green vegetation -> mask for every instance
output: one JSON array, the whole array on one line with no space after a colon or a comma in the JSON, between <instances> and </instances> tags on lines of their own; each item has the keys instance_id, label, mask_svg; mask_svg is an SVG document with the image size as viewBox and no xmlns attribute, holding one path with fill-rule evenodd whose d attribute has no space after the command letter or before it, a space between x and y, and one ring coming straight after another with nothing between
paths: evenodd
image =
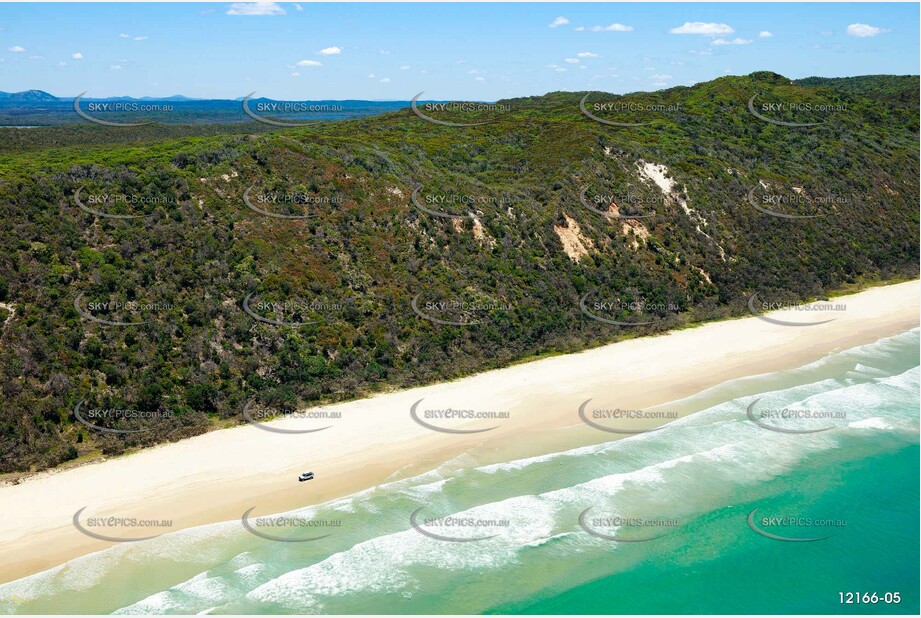
<instances>
[{"instance_id":1,"label":"green vegetation","mask_svg":"<svg viewBox=\"0 0 921 618\"><path fill-rule=\"evenodd\" d=\"M900 76L876 75L872 76L837 78L829 78L813 77L799 80L795 83L805 86L833 88L855 95L890 101L894 104L917 106L919 101L919 76Z\"/></svg>"},{"instance_id":2,"label":"green vegetation","mask_svg":"<svg viewBox=\"0 0 921 618\"><path fill-rule=\"evenodd\" d=\"M588 93L562 93L504 101L512 110L490 117L470 111L437 116L455 122L493 121L477 127L444 127L405 111L293 130L250 125L123 128L73 126L28 130L0 146L0 381L5 403L0 412L0 471L36 470L100 451L109 454L192 435L237 420L247 400L278 408L349 398L380 389L430 383L540 355L566 352L702 321L746 314L752 292L772 301L796 302L862 283L918 276L918 98L916 77L878 77L792 82L776 74L760 73L653 93L636 93L615 99L673 111L618 117L620 121L651 123L629 129L607 126L581 115L578 102ZM748 99L757 93L758 101L810 101L843 110L820 118L782 110L777 119L825 124L798 129L766 123L747 112ZM811 219L783 219L760 212L749 201L750 190L810 198ZM75 421L73 408L83 400L83 409L137 409L150 418L95 418L94 424L139 433L98 433ZM420 318L410 304L418 296L424 313L429 302L456 301L488 306L439 314L445 321L479 322L468 326L444 325ZM625 328L589 319L578 306L584 296L621 303L604 317L650 324ZM451 219L427 214L409 199L418 186L420 200L433 195L475 195L476 205L423 203L429 209L476 218ZM653 216L626 221L597 214L579 200L584 189L587 196L613 195L622 212ZM643 163L666 166L676 194L670 198L639 172ZM310 323L284 327L256 320L241 305L252 292L251 310L269 320ZM298 220L265 216L249 208L242 197L249 188L252 205L275 214L315 216ZM145 323L114 327L85 318L75 306L108 321ZM102 218L77 206L77 190L86 208L135 219ZM89 202L103 195L129 195L134 201ZM91 308L90 303L115 301L124 306ZM593 92L589 101L615 100ZM273 195L294 199L258 200Z\"/></svg>"}]
</instances>

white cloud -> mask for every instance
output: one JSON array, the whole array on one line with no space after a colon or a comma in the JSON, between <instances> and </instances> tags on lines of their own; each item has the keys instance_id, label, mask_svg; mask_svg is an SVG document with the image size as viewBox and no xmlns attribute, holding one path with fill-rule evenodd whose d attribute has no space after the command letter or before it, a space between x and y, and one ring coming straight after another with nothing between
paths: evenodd
<instances>
[{"instance_id":1,"label":"white cloud","mask_svg":"<svg viewBox=\"0 0 921 618\"><path fill-rule=\"evenodd\" d=\"M385 78L387 77L380 79L380 83L389 83L391 82L390 78Z\"/></svg>"},{"instance_id":2,"label":"white cloud","mask_svg":"<svg viewBox=\"0 0 921 618\"><path fill-rule=\"evenodd\" d=\"M760 31L758 35L759 38L768 38L773 37L773 33L769 31Z\"/></svg>"},{"instance_id":3,"label":"white cloud","mask_svg":"<svg viewBox=\"0 0 921 618\"><path fill-rule=\"evenodd\" d=\"M376 79L375 74L371 73L368 76L369 79Z\"/></svg>"},{"instance_id":4,"label":"white cloud","mask_svg":"<svg viewBox=\"0 0 921 618\"><path fill-rule=\"evenodd\" d=\"M548 25L548 27L553 28L560 27L558 26L566 25L570 23L566 17L561 16L556 18L553 22Z\"/></svg>"},{"instance_id":5,"label":"white cloud","mask_svg":"<svg viewBox=\"0 0 921 618\"><path fill-rule=\"evenodd\" d=\"M599 55L591 52L580 52L575 55L580 58L596 58L600 57Z\"/></svg>"},{"instance_id":6,"label":"white cloud","mask_svg":"<svg viewBox=\"0 0 921 618\"><path fill-rule=\"evenodd\" d=\"M21 53L26 51L26 49L25 48L18 45L7 48L9 52L17 53Z\"/></svg>"},{"instance_id":7,"label":"white cloud","mask_svg":"<svg viewBox=\"0 0 921 618\"><path fill-rule=\"evenodd\" d=\"M665 82L653 82L652 85L658 87L666 87L669 85Z\"/></svg>"},{"instance_id":8,"label":"white cloud","mask_svg":"<svg viewBox=\"0 0 921 618\"><path fill-rule=\"evenodd\" d=\"M485 78L480 76L474 78L476 79L474 80L479 81L485 81Z\"/></svg>"},{"instance_id":9,"label":"white cloud","mask_svg":"<svg viewBox=\"0 0 921 618\"><path fill-rule=\"evenodd\" d=\"M566 63L573 64L577 64L581 61L577 58L567 58L564 60Z\"/></svg>"},{"instance_id":10,"label":"white cloud","mask_svg":"<svg viewBox=\"0 0 921 618\"><path fill-rule=\"evenodd\" d=\"M578 32L585 31L585 27L584 26L580 26L573 29Z\"/></svg>"},{"instance_id":11,"label":"white cloud","mask_svg":"<svg viewBox=\"0 0 921 618\"><path fill-rule=\"evenodd\" d=\"M139 41L143 41L148 39L148 36L136 36L132 38L134 39L132 40Z\"/></svg>"},{"instance_id":12,"label":"white cloud","mask_svg":"<svg viewBox=\"0 0 921 618\"><path fill-rule=\"evenodd\" d=\"M299 72L295 71L290 74L291 77L299 77L301 74Z\"/></svg>"},{"instance_id":13,"label":"white cloud","mask_svg":"<svg viewBox=\"0 0 921 618\"><path fill-rule=\"evenodd\" d=\"M689 22L685 22L682 26L676 27L669 30L670 34L687 34L710 35L708 36L730 34L735 32L733 28L726 24L721 23Z\"/></svg>"},{"instance_id":14,"label":"white cloud","mask_svg":"<svg viewBox=\"0 0 921 618\"><path fill-rule=\"evenodd\" d=\"M342 49L337 46L333 46L322 49L318 52L321 55L327 56L332 55L341 55Z\"/></svg>"},{"instance_id":15,"label":"white cloud","mask_svg":"<svg viewBox=\"0 0 921 618\"><path fill-rule=\"evenodd\" d=\"M148 39L150 37L146 36L135 36L124 33L119 34L117 38L132 39L136 41L143 41Z\"/></svg>"},{"instance_id":16,"label":"white cloud","mask_svg":"<svg viewBox=\"0 0 921 618\"><path fill-rule=\"evenodd\" d=\"M553 69L556 72L566 72L566 69L561 67Z\"/></svg>"},{"instance_id":17,"label":"white cloud","mask_svg":"<svg viewBox=\"0 0 921 618\"><path fill-rule=\"evenodd\" d=\"M249 3L241 2L231 4L226 14L230 15L249 16L285 15L286 11L275 2L253 2Z\"/></svg>"},{"instance_id":18,"label":"white cloud","mask_svg":"<svg viewBox=\"0 0 921 618\"><path fill-rule=\"evenodd\" d=\"M84 59L84 58L81 52L76 52L71 55L73 59L80 60Z\"/></svg>"},{"instance_id":19,"label":"white cloud","mask_svg":"<svg viewBox=\"0 0 921 618\"><path fill-rule=\"evenodd\" d=\"M672 76L667 74L656 74L651 76L650 75L650 79L658 81L661 81L668 80L672 79Z\"/></svg>"},{"instance_id":20,"label":"white cloud","mask_svg":"<svg viewBox=\"0 0 921 618\"><path fill-rule=\"evenodd\" d=\"M297 11L303 11L303 9L301 5L296 3L293 5Z\"/></svg>"},{"instance_id":21,"label":"white cloud","mask_svg":"<svg viewBox=\"0 0 921 618\"><path fill-rule=\"evenodd\" d=\"M848 25L846 31L848 35L860 38L873 37L886 32L890 30L859 23Z\"/></svg>"},{"instance_id":22,"label":"white cloud","mask_svg":"<svg viewBox=\"0 0 921 618\"><path fill-rule=\"evenodd\" d=\"M736 38L732 40L728 40L720 38L712 41L711 45L744 45L752 43L752 40L743 39L741 38Z\"/></svg>"},{"instance_id":23,"label":"white cloud","mask_svg":"<svg viewBox=\"0 0 921 618\"><path fill-rule=\"evenodd\" d=\"M633 31L633 27L625 25L618 23L613 23L607 26L603 26L597 25L590 28L591 31L596 32L612 31L621 32L628 32Z\"/></svg>"},{"instance_id":24,"label":"white cloud","mask_svg":"<svg viewBox=\"0 0 921 618\"><path fill-rule=\"evenodd\" d=\"M110 68L112 70L121 70L124 68L120 65L116 64L117 65L111 65Z\"/></svg>"},{"instance_id":25,"label":"white cloud","mask_svg":"<svg viewBox=\"0 0 921 618\"><path fill-rule=\"evenodd\" d=\"M711 56L715 53L711 50L692 50L688 53L695 55L704 56Z\"/></svg>"},{"instance_id":26,"label":"white cloud","mask_svg":"<svg viewBox=\"0 0 921 618\"><path fill-rule=\"evenodd\" d=\"M379 53L383 55L387 55L391 53L390 52L386 50L382 49L380 49Z\"/></svg>"},{"instance_id":27,"label":"white cloud","mask_svg":"<svg viewBox=\"0 0 921 618\"><path fill-rule=\"evenodd\" d=\"M410 70L411 68L411 66L407 65L403 65L398 68L402 71Z\"/></svg>"},{"instance_id":28,"label":"white cloud","mask_svg":"<svg viewBox=\"0 0 921 618\"><path fill-rule=\"evenodd\" d=\"M56 66L62 67L67 66L67 63L63 61L61 61L57 63Z\"/></svg>"},{"instance_id":29,"label":"white cloud","mask_svg":"<svg viewBox=\"0 0 921 618\"><path fill-rule=\"evenodd\" d=\"M313 60L305 60L298 61L296 64L301 67L315 67L322 66L321 62Z\"/></svg>"},{"instance_id":30,"label":"white cloud","mask_svg":"<svg viewBox=\"0 0 921 618\"><path fill-rule=\"evenodd\" d=\"M118 38L132 38L131 35L124 33L122 33L118 35Z\"/></svg>"},{"instance_id":31,"label":"white cloud","mask_svg":"<svg viewBox=\"0 0 921 618\"><path fill-rule=\"evenodd\" d=\"M43 56L37 55L32 55L34 56L29 56L29 59L32 60L43 60L44 58Z\"/></svg>"}]
</instances>

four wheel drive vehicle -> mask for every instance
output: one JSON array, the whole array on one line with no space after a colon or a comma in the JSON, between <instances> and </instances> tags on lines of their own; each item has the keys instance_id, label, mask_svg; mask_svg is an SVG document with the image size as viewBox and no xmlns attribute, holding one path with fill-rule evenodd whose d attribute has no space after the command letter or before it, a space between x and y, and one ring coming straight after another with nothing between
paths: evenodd
<instances>
[{"instance_id":1,"label":"four wheel drive vehicle","mask_svg":"<svg viewBox=\"0 0 921 618\"><path fill-rule=\"evenodd\" d=\"M298 480L299 482L310 481L308 480L313 480L314 476L314 474L312 471L308 471L303 473L299 475Z\"/></svg>"}]
</instances>

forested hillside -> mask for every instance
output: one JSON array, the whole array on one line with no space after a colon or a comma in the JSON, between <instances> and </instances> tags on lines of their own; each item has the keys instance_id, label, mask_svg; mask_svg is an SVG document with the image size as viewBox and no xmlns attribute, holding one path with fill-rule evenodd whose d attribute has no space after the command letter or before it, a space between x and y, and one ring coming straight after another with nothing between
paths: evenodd
<instances>
[{"instance_id":1,"label":"forested hillside","mask_svg":"<svg viewBox=\"0 0 921 618\"><path fill-rule=\"evenodd\" d=\"M288 130L266 125L112 128L83 125L20 131L0 148L0 389L0 472L36 470L95 453L113 454L242 421L246 402L283 409L450 378L541 354L571 351L701 321L746 314L752 293L775 302L797 302L865 283L917 276L919 253L918 77L883 76L794 82L770 72L615 98L613 94L561 92L500 102L494 110L419 110L444 124L432 123L409 110ZM131 433L96 432L75 419L74 407L129 411L96 417L92 424Z\"/></svg>"}]
</instances>

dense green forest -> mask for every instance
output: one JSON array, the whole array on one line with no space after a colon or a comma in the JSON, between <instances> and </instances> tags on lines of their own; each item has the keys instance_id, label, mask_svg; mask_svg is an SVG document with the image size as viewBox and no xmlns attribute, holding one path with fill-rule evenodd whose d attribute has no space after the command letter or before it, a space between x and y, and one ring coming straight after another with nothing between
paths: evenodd
<instances>
[{"instance_id":1,"label":"dense green forest","mask_svg":"<svg viewBox=\"0 0 921 618\"><path fill-rule=\"evenodd\" d=\"M541 354L566 352L702 321L747 314L751 294L776 302L797 302L872 282L919 276L919 77L812 78L796 82L769 72L653 92L621 96L566 92L502 101L493 109L422 110L439 125L408 110L293 129L251 124L116 128L82 125L4 131L0 152L0 389L0 472L39 470L84 456L114 454L240 422L247 401L282 409L447 379ZM82 402L82 409L131 410L138 414L101 416L92 423L132 433L97 432L76 421L73 407ZM796 126L769 123L748 111L753 96L758 113ZM613 126L586 116L579 102L596 117L635 126ZM752 199L786 216L773 216L753 206ZM579 305L592 303L593 320Z\"/></svg>"}]
</instances>

